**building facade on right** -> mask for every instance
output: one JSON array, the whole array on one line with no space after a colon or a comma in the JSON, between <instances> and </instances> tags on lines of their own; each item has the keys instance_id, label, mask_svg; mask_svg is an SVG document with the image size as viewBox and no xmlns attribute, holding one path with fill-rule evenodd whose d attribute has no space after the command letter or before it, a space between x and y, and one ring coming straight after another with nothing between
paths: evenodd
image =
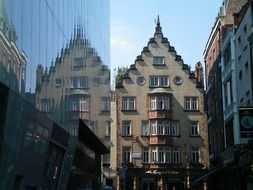
<instances>
[{"instance_id":1,"label":"building facade on right","mask_svg":"<svg viewBox=\"0 0 253 190\"><path fill-rule=\"evenodd\" d=\"M204 54L206 67L206 83L207 115L209 139L210 171L196 181L207 180L209 189L252 189L252 155L251 141L253 132L252 95L252 64L251 31L250 27L252 24L252 2L245 0L238 1L230 0L224 1L208 40ZM217 100L220 104L217 106Z\"/></svg>"},{"instance_id":2,"label":"building facade on right","mask_svg":"<svg viewBox=\"0 0 253 190\"><path fill-rule=\"evenodd\" d=\"M117 182L118 189L163 189L185 189L190 188L192 181L203 174L207 169L209 164L208 159L208 139L206 123L206 117L204 109L204 96L203 69L201 63L197 63L195 69L195 73L191 71L188 65L184 63L180 55L177 54L175 49L163 35L158 16L154 37L150 38L148 44L137 57L135 63L122 75L118 74L116 81L116 112L111 120L116 121L117 131L117 150L116 155L119 174ZM205 181L201 186L205 189Z\"/></svg>"}]
</instances>

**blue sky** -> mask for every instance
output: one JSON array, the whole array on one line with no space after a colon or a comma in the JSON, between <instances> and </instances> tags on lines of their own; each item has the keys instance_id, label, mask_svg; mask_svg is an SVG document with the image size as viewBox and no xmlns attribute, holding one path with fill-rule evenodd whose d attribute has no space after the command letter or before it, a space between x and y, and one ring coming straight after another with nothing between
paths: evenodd
<instances>
[{"instance_id":1,"label":"blue sky","mask_svg":"<svg viewBox=\"0 0 253 190\"><path fill-rule=\"evenodd\" d=\"M203 62L203 55L204 49L219 9L222 4L223 0L111 0L111 4L110 8L111 14L111 62L112 78L114 75L113 69L123 66L129 66L134 63L136 56L140 54L143 47L147 45L149 38L153 37L155 29L155 19L159 13L163 33L165 37L167 37L171 45L174 46L178 54L181 55L185 63L191 65L192 67L199 61Z\"/></svg>"}]
</instances>

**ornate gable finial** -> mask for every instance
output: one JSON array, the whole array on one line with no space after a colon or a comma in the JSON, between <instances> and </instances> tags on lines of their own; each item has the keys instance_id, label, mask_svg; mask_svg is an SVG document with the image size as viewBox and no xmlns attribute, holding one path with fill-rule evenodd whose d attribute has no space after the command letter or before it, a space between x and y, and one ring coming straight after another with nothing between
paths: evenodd
<instances>
[{"instance_id":1,"label":"ornate gable finial","mask_svg":"<svg viewBox=\"0 0 253 190\"><path fill-rule=\"evenodd\" d=\"M162 33L162 29L160 25L160 21L159 16L158 14L157 19L156 26L157 24L156 29L155 33Z\"/></svg>"}]
</instances>

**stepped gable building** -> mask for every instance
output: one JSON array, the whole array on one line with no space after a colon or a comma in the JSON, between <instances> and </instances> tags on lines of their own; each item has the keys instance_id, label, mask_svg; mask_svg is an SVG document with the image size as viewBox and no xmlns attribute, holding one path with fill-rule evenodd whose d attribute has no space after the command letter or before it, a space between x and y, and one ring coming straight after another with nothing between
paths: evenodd
<instances>
[{"instance_id":1,"label":"stepped gable building","mask_svg":"<svg viewBox=\"0 0 253 190\"><path fill-rule=\"evenodd\" d=\"M118 76L116 83L116 100L117 110L113 120L117 119L117 167L119 171L118 184L118 188L123 189L142 189L179 189L190 188L192 181L203 173L208 168L208 138L204 105L203 69L201 63L197 63L195 67L196 71L192 72L189 66L183 62L181 56L177 54L175 49L163 35L162 28L158 17L154 35L143 49L141 53L127 71L122 77ZM203 189L205 185L203 182Z\"/></svg>"}]
</instances>

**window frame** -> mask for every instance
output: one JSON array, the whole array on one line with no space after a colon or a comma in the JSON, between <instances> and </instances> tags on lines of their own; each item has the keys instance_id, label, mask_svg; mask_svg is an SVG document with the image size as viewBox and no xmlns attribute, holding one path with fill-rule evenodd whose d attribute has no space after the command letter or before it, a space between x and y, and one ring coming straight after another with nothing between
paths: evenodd
<instances>
[{"instance_id":1,"label":"window frame","mask_svg":"<svg viewBox=\"0 0 253 190\"><path fill-rule=\"evenodd\" d=\"M197 137L195 136L200 136L199 125L199 121L195 120L191 120L190 123L190 136Z\"/></svg>"},{"instance_id":2,"label":"window frame","mask_svg":"<svg viewBox=\"0 0 253 190\"><path fill-rule=\"evenodd\" d=\"M131 121L122 121L122 136L132 136L132 128Z\"/></svg>"},{"instance_id":3,"label":"window frame","mask_svg":"<svg viewBox=\"0 0 253 190\"><path fill-rule=\"evenodd\" d=\"M164 88L168 88L170 86L169 77L170 76L164 75L153 75L149 76L149 87L153 88L157 88L159 87Z\"/></svg>"},{"instance_id":4,"label":"window frame","mask_svg":"<svg viewBox=\"0 0 253 190\"><path fill-rule=\"evenodd\" d=\"M185 96L184 99L184 111L199 111L199 100L198 96Z\"/></svg>"},{"instance_id":5,"label":"window frame","mask_svg":"<svg viewBox=\"0 0 253 190\"><path fill-rule=\"evenodd\" d=\"M200 148L196 147L192 147L191 150L191 162L196 164L200 163Z\"/></svg>"},{"instance_id":6,"label":"window frame","mask_svg":"<svg viewBox=\"0 0 253 190\"><path fill-rule=\"evenodd\" d=\"M131 163L132 161L131 148L129 147L123 147L122 150L122 162L125 163Z\"/></svg>"},{"instance_id":7,"label":"window frame","mask_svg":"<svg viewBox=\"0 0 253 190\"><path fill-rule=\"evenodd\" d=\"M143 157L142 162L145 163L149 163L149 150L147 149L143 149Z\"/></svg>"},{"instance_id":8,"label":"window frame","mask_svg":"<svg viewBox=\"0 0 253 190\"><path fill-rule=\"evenodd\" d=\"M155 110L170 110L170 97L168 96L150 96L150 110L154 111Z\"/></svg>"},{"instance_id":9,"label":"window frame","mask_svg":"<svg viewBox=\"0 0 253 190\"><path fill-rule=\"evenodd\" d=\"M165 64L165 57L163 56L154 56L153 59L153 65L156 66L164 66Z\"/></svg>"},{"instance_id":10,"label":"window frame","mask_svg":"<svg viewBox=\"0 0 253 190\"><path fill-rule=\"evenodd\" d=\"M136 111L136 97L134 96L126 96L122 97L122 109L120 110L125 111Z\"/></svg>"}]
</instances>

